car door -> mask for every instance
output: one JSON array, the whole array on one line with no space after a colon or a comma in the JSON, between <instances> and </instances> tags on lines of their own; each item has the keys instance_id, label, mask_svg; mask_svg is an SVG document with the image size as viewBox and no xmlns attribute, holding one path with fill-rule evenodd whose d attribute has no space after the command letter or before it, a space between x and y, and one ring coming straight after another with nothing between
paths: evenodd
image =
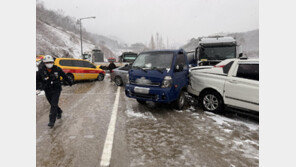
<instances>
[{"instance_id":1,"label":"car door","mask_svg":"<svg viewBox=\"0 0 296 167\"><path fill-rule=\"evenodd\" d=\"M227 78L225 82L224 95L224 100L225 104L238 108L248 109L251 110L255 111L259 111L259 62L254 61L256 62L239 61L235 68L237 70L234 70L233 74L228 77Z\"/></svg>"},{"instance_id":2,"label":"car door","mask_svg":"<svg viewBox=\"0 0 296 167\"><path fill-rule=\"evenodd\" d=\"M95 66L89 62L87 61L82 61L83 65L84 69L83 67L84 75L84 79L96 79L98 76L98 74Z\"/></svg>"},{"instance_id":3,"label":"car door","mask_svg":"<svg viewBox=\"0 0 296 167\"><path fill-rule=\"evenodd\" d=\"M72 61L74 74L75 75L77 80L83 80L84 78L83 65L80 60L70 60Z\"/></svg>"},{"instance_id":4,"label":"car door","mask_svg":"<svg viewBox=\"0 0 296 167\"><path fill-rule=\"evenodd\" d=\"M125 66L121 68L120 67L119 73L121 74L119 74L121 77L124 83L127 83L128 78L127 77L128 72L131 66Z\"/></svg>"},{"instance_id":5,"label":"car door","mask_svg":"<svg viewBox=\"0 0 296 167\"><path fill-rule=\"evenodd\" d=\"M187 85L188 81L188 72L189 68L187 64L185 55L183 54L177 54L174 68L173 79L173 85L179 94L180 89ZM178 95L175 96L178 97Z\"/></svg>"}]
</instances>

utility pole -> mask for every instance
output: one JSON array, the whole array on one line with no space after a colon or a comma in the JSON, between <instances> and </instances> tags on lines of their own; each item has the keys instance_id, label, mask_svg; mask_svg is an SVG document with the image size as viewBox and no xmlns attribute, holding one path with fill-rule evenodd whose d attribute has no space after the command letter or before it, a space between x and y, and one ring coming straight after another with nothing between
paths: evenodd
<instances>
[{"instance_id":1,"label":"utility pole","mask_svg":"<svg viewBox=\"0 0 296 167\"><path fill-rule=\"evenodd\" d=\"M81 50L81 55L83 59L83 51L82 38L82 24L80 19L80 36Z\"/></svg>"},{"instance_id":2,"label":"utility pole","mask_svg":"<svg viewBox=\"0 0 296 167\"><path fill-rule=\"evenodd\" d=\"M80 25L80 35L81 49L81 56L83 59L83 51L82 36L82 20L85 19L94 19L97 17L93 16L91 17L80 18L79 17L78 22Z\"/></svg>"}]
</instances>

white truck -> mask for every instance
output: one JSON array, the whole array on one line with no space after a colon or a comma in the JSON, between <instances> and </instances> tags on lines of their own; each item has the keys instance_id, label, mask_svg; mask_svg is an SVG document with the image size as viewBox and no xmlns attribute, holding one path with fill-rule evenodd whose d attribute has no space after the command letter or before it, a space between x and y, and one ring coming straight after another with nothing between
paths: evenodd
<instances>
[{"instance_id":1,"label":"white truck","mask_svg":"<svg viewBox=\"0 0 296 167\"><path fill-rule=\"evenodd\" d=\"M200 37L199 40L198 45L195 50L195 54L197 61L197 66L213 65L217 64L222 61L226 59L235 58L242 56L242 47L238 45L236 40L232 37L215 36L213 37Z\"/></svg>"},{"instance_id":2,"label":"white truck","mask_svg":"<svg viewBox=\"0 0 296 167\"><path fill-rule=\"evenodd\" d=\"M188 92L194 96L198 96L199 102L205 111L218 112L222 112L225 106L231 107L242 110L246 113L255 114L259 114L259 59L237 58L235 59L228 59L223 61L216 65L211 68L193 68L190 70Z\"/></svg>"}]
</instances>

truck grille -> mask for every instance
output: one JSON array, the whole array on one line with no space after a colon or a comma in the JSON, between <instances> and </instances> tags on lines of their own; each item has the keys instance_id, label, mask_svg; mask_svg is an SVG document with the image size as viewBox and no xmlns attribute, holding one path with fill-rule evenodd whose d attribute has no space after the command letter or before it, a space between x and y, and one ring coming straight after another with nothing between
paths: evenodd
<instances>
[{"instance_id":1,"label":"truck grille","mask_svg":"<svg viewBox=\"0 0 296 167\"><path fill-rule=\"evenodd\" d=\"M160 86L160 83L156 82L153 82L145 84L136 83L135 81L130 81L131 84L141 86Z\"/></svg>"},{"instance_id":2,"label":"truck grille","mask_svg":"<svg viewBox=\"0 0 296 167\"><path fill-rule=\"evenodd\" d=\"M131 95L136 97L137 98L143 98L147 99L156 100L157 99L157 95L151 94L143 94L132 92L131 91Z\"/></svg>"}]
</instances>

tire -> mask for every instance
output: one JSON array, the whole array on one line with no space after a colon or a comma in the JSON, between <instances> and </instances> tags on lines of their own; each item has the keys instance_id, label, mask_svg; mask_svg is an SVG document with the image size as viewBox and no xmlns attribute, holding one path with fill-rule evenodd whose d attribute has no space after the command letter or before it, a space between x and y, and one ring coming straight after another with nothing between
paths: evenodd
<instances>
[{"instance_id":1,"label":"tire","mask_svg":"<svg viewBox=\"0 0 296 167\"><path fill-rule=\"evenodd\" d=\"M216 113L222 113L224 109L224 104L223 100L221 96L218 92L209 90L203 93L200 99L200 103L204 111L208 111Z\"/></svg>"},{"instance_id":2,"label":"tire","mask_svg":"<svg viewBox=\"0 0 296 167\"><path fill-rule=\"evenodd\" d=\"M136 99L138 100L136 101L140 104L146 104L146 101Z\"/></svg>"},{"instance_id":3,"label":"tire","mask_svg":"<svg viewBox=\"0 0 296 167\"><path fill-rule=\"evenodd\" d=\"M75 82L73 74L69 73L67 74L66 74L69 79L70 79L73 85Z\"/></svg>"},{"instance_id":4,"label":"tire","mask_svg":"<svg viewBox=\"0 0 296 167\"><path fill-rule=\"evenodd\" d=\"M97 78L98 81L103 81L104 79L104 74L100 73Z\"/></svg>"},{"instance_id":5,"label":"tire","mask_svg":"<svg viewBox=\"0 0 296 167\"><path fill-rule=\"evenodd\" d=\"M178 99L174 102L174 104L175 108L179 110L183 109L184 105L185 107L186 99L185 94L183 90L180 92Z\"/></svg>"},{"instance_id":6,"label":"tire","mask_svg":"<svg viewBox=\"0 0 296 167\"><path fill-rule=\"evenodd\" d=\"M122 86L123 84L123 82L121 78L122 77L116 76L114 80L115 84L118 86Z\"/></svg>"}]
</instances>

